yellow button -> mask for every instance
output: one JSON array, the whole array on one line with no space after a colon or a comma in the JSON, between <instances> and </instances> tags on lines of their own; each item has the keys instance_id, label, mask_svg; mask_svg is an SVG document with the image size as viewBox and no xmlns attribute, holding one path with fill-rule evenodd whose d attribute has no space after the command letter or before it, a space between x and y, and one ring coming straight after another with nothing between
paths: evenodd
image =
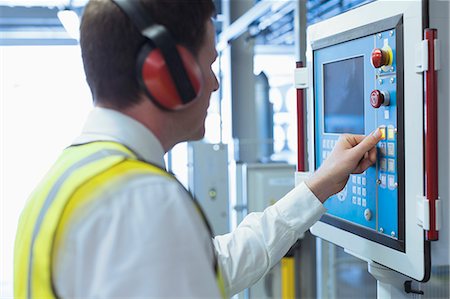
<instances>
[{"instance_id":1,"label":"yellow button","mask_svg":"<svg viewBox=\"0 0 450 299\"><path fill-rule=\"evenodd\" d=\"M382 127L379 127L379 129L382 135L381 134L381 139L384 139L382 140L386 139L386 129L383 125Z\"/></svg>"},{"instance_id":2,"label":"yellow button","mask_svg":"<svg viewBox=\"0 0 450 299\"><path fill-rule=\"evenodd\" d=\"M387 135L389 140L394 140L395 138L395 129L393 128L388 128L388 132Z\"/></svg>"}]
</instances>

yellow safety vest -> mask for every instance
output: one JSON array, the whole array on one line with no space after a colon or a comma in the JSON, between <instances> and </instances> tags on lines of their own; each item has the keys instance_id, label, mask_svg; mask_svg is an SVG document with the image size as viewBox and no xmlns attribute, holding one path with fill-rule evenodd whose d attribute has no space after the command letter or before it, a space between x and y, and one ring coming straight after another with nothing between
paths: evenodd
<instances>
[{"instance_id":1,"label":"yellow safety vest","mask_svg":"<svg viewBox=\"0 0 450 299\"><path fill-rule=\"evenodd\" d=\"M68 223L76 215L76 211L97 198L99 193L109 184L121 180L130 175L149 174L165 176L177 180L173 175L158 167L142 161L131 151L119 143L99 141L67 148L32 195L20 217L15 246L14 271L14 292L15 298L58 298L52 275L52 265L55 253L58 249ZM214 266L219 290L223 298L226 298L223 278L215 255ZM206 226L211 233L210 227L198 203L193 200Z\"/></svg>"}]
</instances>

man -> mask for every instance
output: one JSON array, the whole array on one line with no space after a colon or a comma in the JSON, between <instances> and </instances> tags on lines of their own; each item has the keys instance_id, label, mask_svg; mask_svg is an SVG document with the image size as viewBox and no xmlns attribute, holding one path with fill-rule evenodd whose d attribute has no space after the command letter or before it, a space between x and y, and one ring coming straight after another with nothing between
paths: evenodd
<instances>
[{"instance_id":1,"label":"man","mask_svg":"<svg viewBox=\"0 0 450 299\"><path fill-rule=\"evenodd\" d=\"M141 0L142 6L127 7L126 1L91 0L86 7L81 26L81 46L86 74L96 106L88 118L82 133L62 155L32 196L21 217L16 243L15 266L15 297L64 297L107 298L111 297L178 298L216 298L230 296L253 284L281 259L294 242L325 212L322 202L345 186L350 173L361 173L375 161L376 151L374 147L380 138L378 130L369 136L344 135L329 158L313 176L263 212L250 214L233 233L213 238L200 208L176 179L164 171L163 155L179 142L200 139L204 136L204 123L211 93L220 87L211 67L217 55L214 42L214 28L211 19L215 9L211 0L179 1ZM142 15L131 17L128 9L143 9L157 25L157 32L167 30L179 46L184 47L193 55L200 77L200 85L193 80L195 97L171 108L154 96L163 81L149 89L149 82L166 76L170 71L165 70L150 80L145 73L148 61L163 61L153 57L153 50L144 52L144 59L137 62L143 47L148 41ZM189 53L180 53L184 63L189 64Z\"/></svg>"}]
</instances>

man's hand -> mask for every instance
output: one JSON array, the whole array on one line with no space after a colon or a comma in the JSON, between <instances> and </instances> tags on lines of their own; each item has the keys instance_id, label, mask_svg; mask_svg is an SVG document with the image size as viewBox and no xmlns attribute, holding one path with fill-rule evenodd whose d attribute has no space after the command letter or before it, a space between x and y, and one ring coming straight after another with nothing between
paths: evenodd
<instances>
[{"instance_id":1,"label":"man's hand","mask_svg":"<svg viewBox=\"0 0 450 299\"><path fill-rule=\"evenodd\" d=\"M349 175L353 173L355 174L362 173L376 161L376 144L380 141L381 133L377 128L373 133L367 136L346 134L340 136L339 140L332 152L319 168L306 182L306 183L311 190L321 202L325 202L329 197L341 191L345 186L349 178Z\"/></svg>"}]
</instances>

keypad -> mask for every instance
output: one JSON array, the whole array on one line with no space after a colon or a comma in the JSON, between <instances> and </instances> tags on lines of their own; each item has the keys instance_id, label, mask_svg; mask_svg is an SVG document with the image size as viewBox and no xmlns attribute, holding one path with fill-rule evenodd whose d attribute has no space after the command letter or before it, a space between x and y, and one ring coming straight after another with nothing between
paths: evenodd
<instances>
[{"instance_id":1,"label":"keypad","mask_svg":"<svg viewBox=\"0 0 450 299\"><path fill-rule=\"evenodd\" d=\"M382 140L378 145L379 153L379 182L379 186L384 189L384 188L388 188L389 190L393 190L397 188L397 184L395 181L395 174L397 169L396 150L396 145L395 141L396 137L396 129L392 126L385 127L384 125L379 128L384 128L386 132L386 139Z\"/></svg>"},{"instance_id":2,"label":"keypad","mask_svg":"<svg viewBox=\"0 0 450 299\"><path fill-rule=\"evenodd\" d=\"M365 207L367 204L366 196L367 194L366 184L367 180L365 176L365 173L358 175L351 175L351 179L349 183L349 185L351 181L352 188L351 186L352 198L352 204Z\"/></svg>"},{"instance_id":3,"label":"keypad","mask_svg":"<svg viewBox=\"0 0 450 299\"><path fill-rule=\"evenodd\" d=\"M331 153L337 142L337 140L329 139L323 139L322 142L322 159L325 160L329 157Z\"/></svg>"}]
</instances>

